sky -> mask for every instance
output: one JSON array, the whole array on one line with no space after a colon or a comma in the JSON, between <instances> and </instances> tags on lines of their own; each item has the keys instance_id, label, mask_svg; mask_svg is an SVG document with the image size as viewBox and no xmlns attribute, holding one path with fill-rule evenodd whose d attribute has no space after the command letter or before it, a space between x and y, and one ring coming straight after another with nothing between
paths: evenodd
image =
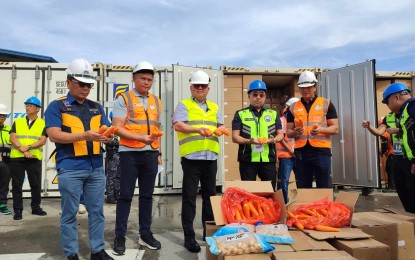
<instances>
[{"instance_id":1,"label":"sky","mask_svg":"<svg viewBox=\"0 0 415 260\"><path fill-rule=\"evenodd\" d=\"M376 71L415 71L415 24L414 20L415 6L412 0L293 0L289 1L275 0L208 0L202 1L190 0L42 0L1 0L0 5L0 48L10 50L50 56L62 63L67 63L76 58L82 57L92 62L99 62L117 65L133 65L145 59L157 67L175 64L190 66L211 66L218 69L221 65L241 67L286 68L338 68L376 58Z\"/></svg>"}]
</instances>

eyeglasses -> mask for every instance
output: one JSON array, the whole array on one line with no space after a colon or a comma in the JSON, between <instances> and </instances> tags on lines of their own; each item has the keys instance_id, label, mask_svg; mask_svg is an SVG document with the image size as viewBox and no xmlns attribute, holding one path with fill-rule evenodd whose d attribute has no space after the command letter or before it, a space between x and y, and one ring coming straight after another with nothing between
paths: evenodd
<instances>
[{"instance_id":1,"label":"eyeglasses","mask_svg":"<svg viewBox=\"0 0 415 260\"><path fill-rule=\"evenodd\" d=\"M258 97L259 96L261 98L265 97L267 95L263 93L252 93L251 95L254 97Z\"/></svg>"},{"instance_id":2,"label":"eyeglasses","mask_svg":"<svg viewBox=\"0 0 415 260\"><path fill-rule=\"evenodd\" d=\"M77 80L73 79L70 79L70 81L76 83L79 87L83 89L83 88L88 87L86 88L90 89L92 88L94 84L92 83L87 83L81 82Z\"/></svg>"},{"instance_id":3,"label":"eyeglasses","mask_svg":"<svg viewBox=\"0 0 415 260\"><path fill-rule=\"evenodd\" d=\"M36 105L32 104L25 104L25 107L29 108L33 108L38 107Z\"/></svg>"},{"instance_id":4,"label":"eyeglasses","mask_svg":"<svg viewBox=\"0 0 415 260\"><path fill-rule=\"evenodd\" d=\"M192 86L196 89L205 89L209 86L206 84L195 84Z\"/></svg>"}]
</instances>

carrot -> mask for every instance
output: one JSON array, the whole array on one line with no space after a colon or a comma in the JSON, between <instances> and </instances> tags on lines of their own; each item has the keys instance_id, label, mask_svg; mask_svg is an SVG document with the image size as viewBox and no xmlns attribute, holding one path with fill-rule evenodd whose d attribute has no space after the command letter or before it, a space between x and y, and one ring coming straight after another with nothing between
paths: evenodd
<instances>
[{"instance_id":1,"label":"carrot","mask_svg":"<svg viewBox=\"0 0 415 260\"><path fill-rule=\"evenodd\" d=\"M309 209L301 209L302 212L308 215L313 216L316 214L311 210Z\"/></svg>"},{"instance_id":2,"label":"carrot","mask_svg":"<svg viewBox=\"0 0 415 260\"><path fill-rule=\"evenodd\" d=\"M109 137L111 135L116 133L117 131L118 133L118 127L115 127L113 126L111 127L104 132L103 134L105 137Z\"/></svg>"},{"instance_id":3,"label":"carrot","mask_svg":"<svg viewBox=\"0 0 415 260\"><path fill-rule=\"evenodd\" d=\"M303 127L304 125L302 119L294 119L295 127Z\"/></svg>"},{"instance_id":4,"label":"carrot","mask_svg":"<svg viewBox=\"0 0 415 260\"><path fill-rule=\"evenodd\" d=\"M99 134L103 134L108 128L107 125L103 125L98 129L97 133Z\"/></svg>"},{"instance_id":5,"label":"carrot","mask_svg":"<svg viewBox=\"0 0 415 260\"><path fill-rule=\"evenodd\" d=\"M204 132L205 136L212 136L213 134L211 130L206 128L205 130L204 128Z\"/></svg>"},{"instance_id":6,"label":"carrot","mask_svg":"<svg viewBox=\"0 0 415 260\"><path fill-rule=\"evenodd\" d=\"M163 131L159 130L158 130L154 131L154 132L150 134L150 138L153 139L160 137L164 134Z\"/></svg>"},{"instance_id":7,"label":"carrot","mask_svg":"<svg viewBox=\"0 0 415 260\"><path fill-rule=\"evenodd\" d=\"M301 222L297 221L295 221L294 224L299 230L304 230L304 226Z\"/></svg>"},{"instance_id":8,"label":"carrot","mask_svg":"<svg viewBox=\"0 0 415 260\"><path fill-rule=\"evenodd\" d=\"M328 213L327 210L320 208L321 209L317 209L317 210L322 216L326 217Z\"/></svg>"},{"instance_id":9,"label":"carrot","mask_svg":"<svg viewBox=\"0 0 415 260\"><path fill-rule=\"evenodd\" d=\"M229 130L225 128L226 129L221 129L222 134L226 135L227 136L231 135L230 134L230 131Z\"/></svg>"},{"instance_id":10,"label":"carrot","mask_svg":"<svg viewBox=\"0 0 415 260\"><path fill-rule=\"evenodd\" d=\"M216 129L214 132L214 134L218 136L222 136L223 133L222 132L220 129Z\"/></svg>"},{"instance_id":11,"label":"carrot","mask_svg":"<svg viewBox=\"0 0 415 260\"><path fill-rule=\"evenodd\" d=\"M258 142L261 144L266 144L267 142L267 138L263 137L258 137Z\"/></svg>"},{"instance_id":12,"label":"carrot","mask_svg":"<svg viewBox=\"0 0 415 260\"><path fill-rule=\"evenodd\" d=\"M287 210L287 213L290 218L297 219L297 218L292 212Z\"/></svg>"},{"instance_id":13,"label":"carrot","mask_svg":"<svg viewBox=\"0 0 415 260\"><path fill-rule=\"evenodd\" d=\"M298 220L299 219L306 219L310 218L310 215L301 214L296 216Z\"/></svg>"},{"instance_id":14,"label":"carrot","mask_svg":"<svg viewBox=\"0 0 415 260\"><path fill-rule=\"evenodd\" d=\"M236 204L237 209L240 213L243 220L247 219L246 218L243 212L242 206L240 204Z\"/></svg>"},{"instance_id":15,"label":"carrot","mask_svg":"<svg viewBox=\"0 0 415 260\"><path fill-rule=\"evenodd\" d=\"M242 219L241 215L238 209L236 209L236 213L235 218L237 221L243 220Z\"/></svg>"},{"instance_id":16,"label":"carrot","mask_svg":"<svg viewBox=\"0 0 415 260\"><path fill-rule=\"evenodd\" d=\"M340 232L340 229L338 228L336 228L328 226L320 225L316 225L315 228L315 230L319 231L328 232Z\"/></svg>"},{"instance_id":17,"label":"carrot","mask_svg":"<svg viewBox=\"0 0 415 260\"><path fill-rule=\"evenodd\" d=\"M248 204L250 211L251 212L253 217L258 217L259 215L258 211L257 210L253 205L252 202L248 202L247 204Z\"/></svg>"},{"instance_id":18,"label":"carrot","mask_svg":"<svg viewBox=\"0 0 415 260\"><path fill-rule=\"evenodd\" d=\"M251 216L250 212L250 208L248 204L249 203L244 203L243 206L243 211L246 218L250 218Z\"/></svg>"},{"instance_id":19,"label":"carrot","mask_svg":"<svg viewBox=\"0 0 415 260\"><path fill-rule=\"evenodd\" d=\"M314 126L311 128L316 129L318 128L318 124L316 123L312 125Z\"/></svg>"},{"instance_id":20,"label":"carrot","mask_svg":"<svg viewBox=\"0 0 415 260\"><path fill-rule=\"evenodd\" d=\"M305 229L310 230L314 230L315 228L315 226L311 224L305 224L304 227Z\"/></svg>"},{"instance_id":21,"label":"carrot","mask_svg":"<svg viewBox=\"0 0 415 260\"><path fill-rule=\"evenodd\" d=\"M257 210L259 214L259 215L263 215L264 213L262 209L259 201L255 203L256 205Z\"/></svg>"}]
</instances>

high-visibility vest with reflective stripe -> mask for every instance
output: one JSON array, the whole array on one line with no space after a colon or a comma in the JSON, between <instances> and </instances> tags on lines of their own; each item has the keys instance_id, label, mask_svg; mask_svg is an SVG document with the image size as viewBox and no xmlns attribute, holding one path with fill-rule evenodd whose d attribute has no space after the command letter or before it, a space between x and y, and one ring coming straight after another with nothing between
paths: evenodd
<instances>
[{"instance_id":1,"label":"high-visibility vest with reflective stripe","mask_svg":"<svg viewBox=\"0 0 415 260\"><path fill-rule=\"evenodd\" d=\"M310 135L310 131L311 131L314 124L317 123L319 127L327 127L327 123L326 118L327 113L330 102L330 100L322 97L317 97L313 103L308 114L306 109L301 101L297 102L290 106L290 110L293 115L295 119L302 119L304 126L304 130L303 135L295 138L295 148L300 148L306 145L308 139L311 146L318 148L331 148L331 140L330 135L324 134L319 134L315 136Z\"/></svg>"},{"instance_id":2,"label":"high-visibility vest with reflective stripe","mask_svg":"<svg viewBox=\"0 0 415 260\"><path fill-rule=\"evenodd\" d=\"M130 90L121 94L124 99L127 109L127 116L125 121L124 128L131 133L141 135L149 135L159 129L160 124L159 117L161 113L161 102L159 98L150 93L148 97L148 103L147 108L144 108L138 97L134 95L134 92ZM145 143L133 140L126 139L121 137L120 140L120 145L121 145L133 148L141 148L146 146ZM159 147L159 143L158 139L151 144L152 149L156 149Z\"/></svg>"},{"instance_id":3,"label":"high-visibility vest with reflective stripe","mask_svg":"<svg viewBox=\"0 0 415 260\"><path fill-rule=\"evenodd\" d=\"M292 158L292 154L279 142L276 143L277 157L280 158ZM283 116L279 119L281 119L282 126L284 134L284 139L283 139L287 144L290 147L294 148L294 138L288 138L287 134L286 133L287 121L285 117Z\"/></svg>"},{"instance_id":4,"label":"high-visibility vest with reflective stripe","mask_svg":"<svg viewBox=\"0 0 415 260\"><path fill-rule=\"evenodd\" d=\"M67 97L65 96L56 100L58 104L62 118L62 122L61 131L69 133L78 133L80 134L89 130L98 130L101 125L102 114L98 103L90 100L84 100L88 105L89 109L88 111L84 111L81 106L68 104L66 103ZM73 143L63 144L56 143L56 149L59 153L63 153L65 157L75 157L91 155L99 155L101 151L100 142L81 140Z\"/></svg>"},{"instance_id":5,"label":"high-visibility vest with reflective stripe","mask_svg":"<svg viewBox=\"0 0 415 260\"><path fill-rule=\"evenodd\" d=\"M191 126L195 128L202 128L200 127L209 128L213 132L217 127L218 123L217 119L218 107L214 102L206 101L207 107L210 108L206 112L191 98L181 101L187 109L188 113L188 121L183 123ZM192 153L208 150L217 154L219 154L220 150L219 141L217 136L215 135L208 137L203 136L198 133L184 133L177 131L180 149L180 156L182 157Z\"/></svg>"},{"instance_id":6,"label":"high-visibility vest with reflective stripe","mask_svg":"<svg viewBox=\"0 0 415 260\"><path fill-rule=\"evenodd\" d=\"M268 139L270 135L276 136L276 128L277 112L273 110L269 109L264 109L261 114L260 118L256 118L252 111L248 108L238 111L242 124L242 128L240 131L240 136L247 139L256 139L259 137L264 137ZM238 161L247 162L276 162L276 151L275 144L273 143L271 144L263 144L263 152L256 152L254 148L255 144L239 145L238 156Z\"/></svg>"},{"instance_id":7,"label":"high-visibility vest with reflective stripe","mask_svg":"<svg viewBox=\"0 0 415 260\"><path fill-rule=\"evenodd\" d=\"M16 134L16 138L22 146L28 146L33 144L37 142L41 139L43 131L45 127L45 123L43 119L39 118L36 119L30 129L29 129L26 118L19 118L15 120ZM32 157L41 160L42 158L43 150L43 146L36 148L32 148L28 151L34 156ZM10 158L25 158L24 153L21 152L12 145L10 156Z\"/></svg>"},{"instance_id":8,"label":"high-visibility vest with reflective stripe","mask_svg":"<svg viewBox=\"0 0 415 260\"><path fill-rule=\"evenodd\" d=\"M398 136L398 134L388 134L390 135L389 142L388 147L389 145L388 154L388 155L393 154L398 155L402 155L403 153L400 148L402 144L401 145L401 140ZM386 115L386 123L389 128L397 128L397 119L395 113L392 112ZM385 132L386 136L387 137L388 132ZM395 148L399 147L398 149L394 150L394 146Z\"/></svg>"},{"instance_id":9,"label":"high-visibility vest with reflective stripe","mask_svg":"<svg viewBox=\"0 0 415 260\"><path fill-rule=\"evenodd\" d=\"M409 104L415 101L415 98L411 98L410 100L405 107L401 115L400 124L402 131L402 142L403 150L407 158L410 160L414 158L415 142L415 119L409 116L408 109Z\"/></svg>"},{"instance_id":10,"label":"high-visibility vest with reflective stripe","mask_svg":"<svg viewBox=\"0 0 415 260\"><path fill-rule=\"evenodd\" d=\"M0 132L0 155L3 157L10 157L11 144L10 141L10 133L11 127L6 125L3 125L3 127Z\"/></svg>"}]
</instances>

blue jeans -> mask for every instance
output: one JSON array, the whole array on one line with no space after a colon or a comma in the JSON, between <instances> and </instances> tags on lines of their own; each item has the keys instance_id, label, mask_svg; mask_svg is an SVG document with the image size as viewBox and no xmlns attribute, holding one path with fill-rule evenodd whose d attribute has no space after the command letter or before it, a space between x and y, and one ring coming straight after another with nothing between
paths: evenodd
<instances>
[{"instance_id":1,"label":"blue jeans","mask_svg":"<svg viewBox=\"0 0 415 260\"><path fill-rule=\"evenodd\" d=\"M281 188L283 193L285 203L289 202L288 201L288 187L290 175L294 165L294 159L292 158L279 158L278 179L278 189Z\"/></svg>"},{"instance_id":2,"label":"blue jeans","mask_svg":"<svg viewBox=\"0 0 415 260\"><path fill-rule=\"evenodd\" d=\"M158 157L159 153L155 151L143 151L139 152L133 151L135 152L120 152L120 165L121 169L120 178L120 194L117 201L116 210L116 220L115 233L116 235L125 236L127 231L127 225L130 212L132 199L134 194L137 179L138 179L139 191L139 232L141 235L148 234L152 231L150 231L152 220L152 199L158 167Z\"/></svg>"},{"instance_id":3,"label":"blue jeans","mask_svg":"<svg viewBox=\"0 0 415 260\"><path fill-rule=\"evenodd\" d=\"M88 234L91 253L96 253L100 251L104 248L104 224L105 220L103 212L105 185L105 176L103 167L87 170L68 170L61 168L58 173L58 178L59 190L61 194L61 207L62 211L61 222L61 241L66 257L78 253L78 230L77 215L81 194L83 193L85 205L88 209Z\"/></svg>"},{"instance_id":4,"label":"blue jeans","mask_svg":"<svg viewBox=\"0 0 415 260\"><path fill-rule=\"evenodd\" d=\"M307 153L295 152L296 177L297 187L300 188L312 188L313 177L315 179L317 188L331 188L330 174L331 170L331 155L320 154L312 153Z\"/></svg>"}]
</instances>

